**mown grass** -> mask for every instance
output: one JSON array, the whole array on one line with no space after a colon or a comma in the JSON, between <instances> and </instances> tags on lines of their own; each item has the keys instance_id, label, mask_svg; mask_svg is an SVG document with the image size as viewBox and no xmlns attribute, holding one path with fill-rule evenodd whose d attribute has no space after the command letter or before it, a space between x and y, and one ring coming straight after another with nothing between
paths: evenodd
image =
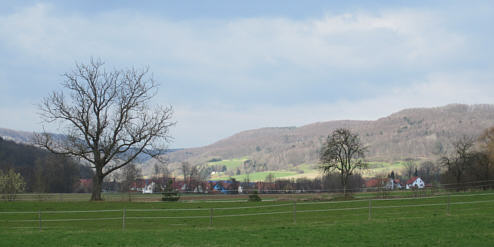
<instances>
[{"instance_id":1,"label":"mown grass","mask_svg":"<svg viewBox=\"0 0 494 247\"><path fill-rule=\"evenodd\" d=\"M28 231L13 232L7 233L1 231L0 236L3 246L165 246L492 246L494 242L492 227L494 223L494 219L476 216L463 217L446 217L424 218L420 220L375 220L359 223L352 222L319 224L277 225L268 225L256 227L210 228L151 230L132 230L123 232L106 230L96 231L50 231L46 232Z\"/></svg>"},{"instance_id":2,"label":"mown grass","mask_svg":"<svg viewBox=\"0 0 494 247\"><path fill-rule=\"evenodd\" d=\"M0 213L0 246L205 246L308 246L494 246L494 192L490 193L481 192L476 194L463 194L426 198L412 198L396 200L372 200L369 220L369 200L305 202L301 201L295 203L282 201L252 203L244 202L203 202L185 203L143 202L139 203L119 202L0 202L0 212L15 212L28 211L33 213L25 214L10 214ZM92 210L117 210L104 212L74 212L56 213L60 211L89 211ZM42 212L42 231L39 230L38 209ZM123 208L126 208L125 230L123 230ZM213 224L210 225L211 208L213 208ZM109 220L89 220L105 217ZM193 216L199 218L172 218ZM141 208L155 211L139 211ZM25 222L18 222L18 220L34 220ZM49 220L69 220L58 222ZM448 212L448 199L451 203ZM84 219L72 222L71 219ZM263 206L256 208L251 206Z\"/></svg>"}]
</instances>

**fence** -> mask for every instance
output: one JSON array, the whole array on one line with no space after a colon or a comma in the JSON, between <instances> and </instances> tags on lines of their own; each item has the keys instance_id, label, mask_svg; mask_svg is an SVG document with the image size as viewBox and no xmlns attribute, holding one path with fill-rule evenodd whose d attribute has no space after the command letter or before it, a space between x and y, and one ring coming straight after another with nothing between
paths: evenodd
<instances>
[{"instance_id":1,"label":"fence","mask_svg":"<svg viewBox=\"0 0 494 247\"><path fill-rule=\"evenodd\" d=\"M147 229L155 227L183 226L206 227L236 224L237 225L247 225L276 224L318 222L335 222L349 220L358 221L380 219L386 219L396 217L428 217L440 215L451 215L466 216L476 211L486 217L493 217L494 193L479 193L477 194L451 194L419 198L379 199L369 199L342 201L301 202L296 201L283 203L271 202L250 206L219 207L215 204L209 207L207 203L202 204L200 208L129 208L94 210L62 210L6 211L0 212L0 229L17 228L33 228L41 230L55 228L92 229L96 228L109 229ZM189 207L195 204L179 203L174 203L165 205Z\"/></svg>"},{"instance_id":2,"label":"fence","mask_svg":"<svg viewBox=\"0 0 494 247\"><path fill-rule=\"evenodd\" d=\"M422 189L406 190L390 190L385 187L355 188L345 190L349 193L358 194L358 197L391 197L395 196L404 197L420 197L437 194L446 193L450 191L462 191L467 192L479 190L488 190L494 188L494 180L484 180L480 181L474 181L461 183L439 184ZM261 194L281 194L306 195L313 194L318 195L322 194L339 193L343 192L343 189L332 189L328 190L320 189L297 189L273 190L267 189L263 190L249 189L244 189L242 194L235 190L227 190L228 197L222 197L223 193L216 191L208 191L200 193L192 191L181 191L181 194L185 196L184 199L189 200L194 200L194 196L207 196L211 199L215 199L212 194L220 199L230 201L237 199L241 200L245 200L248 194L255 191ZM15 196L15 201L88 201L91 196L89 193L42 193L38 194L32 193L22 193ZM103 193L103 197L105 201L160 201L162 196L161 193L144 194L136 193ZM6 197L0 197L0 201L7 201ZM238 195L238 197L233 197L232 194ZM203 200L206 198L200 198Z\"/></svg>"}]
</instances>

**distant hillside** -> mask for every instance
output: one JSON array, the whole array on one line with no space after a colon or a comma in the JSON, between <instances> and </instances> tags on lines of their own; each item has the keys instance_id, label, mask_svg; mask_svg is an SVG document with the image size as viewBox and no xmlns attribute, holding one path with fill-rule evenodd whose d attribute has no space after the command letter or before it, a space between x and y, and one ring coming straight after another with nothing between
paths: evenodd
<instances>
[{"instance_id":1,"label":"distant hillside","mask_svg":"<svg viewBox=\"0 0 494 247\"><path fill-rule=\"evenodd\" d=\"M9 169L13 169L24 177L26 184L26 190L29 192L73 192L78 183L80 178L90 178L94 175L89 167L81 165L74 161L68 158L55 155L47 151L35 147L31 145L21 144L0 138L0 170L6 171Z\"/></svg>"},{"instance_id":2,"label":"distant hillside","mask_svg":"<svg viewBox=\"0 0 494 247\"><path fill-rule=\"evenodd\" d=\"M0 128L0 137L4 139L4 140L8 140L13 141L17 143L23 143L27 144L32 142L32 140L33 132L29 132L13 130L10 129Z\"/></svg>"},{"instance_id":3,"label":"distant hillside","mask_svg":"<svg viewBox=\"0 0 494 247\"><path fill-rule=\"evenodd\" d=\"M20 144L24 144L31 145L33 142L33 138L34 132L30 132L20 131L2 128L0 128L0 138ZM150 160L150 156L146 154L141 154L136 158L135 162L140 163L144 163ZM167 148L166 153L176 152L174 151L184 150L182 149L168 149ZM58 138L64 138L64 135L58 134L51 134L54 136Z\"/></svg>"},{"instance_id":4,"label":"distant hillside","mask_svg":"<svg viewBox=\"0 0 494 247\"><path fill-rule=\"evenodd\" d=\"M318 152L322 143L331 132L338 128L348 128L359 134L363 142L369 146L368 160L392 162L408 158L423 159L436 159L442 154L450 150L452 142L463 135L472 136L477 136L485 129L494 125L494 105L463 105L456 104L433 108L423 108L407 109L374 121L354 121L350 120L338 121L320 122L299 127L266 128L244 131L205 147L186 149L169 154L172 167L182 161L187 160L192 163L200 164L212 159L228 159L246 157L259 163L266 164L269 170L278 170L285 169L302 164L313 164L318 162Z\"/></svg>"}]
</instances>

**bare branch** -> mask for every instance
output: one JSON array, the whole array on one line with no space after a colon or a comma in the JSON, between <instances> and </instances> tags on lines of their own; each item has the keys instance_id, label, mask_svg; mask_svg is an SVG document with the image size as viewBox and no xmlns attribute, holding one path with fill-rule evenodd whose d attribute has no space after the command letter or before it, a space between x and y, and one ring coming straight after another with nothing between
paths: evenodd
<instances>
[{"instance_id":1,"label":"bare branch","mask_svg":"<svg viewBox=\"0 0 494 247\"><path fill-rule=\"evenodd\" d=\"M126 70L117 70L108 72L103 69L104 63L99 60L91 59L88 64L77 64L72 72L63 75L65 79L62 85L70 97L65 97L64 92L54 92L43 100L40 106L40 115L45 123L59 123L64 129L67 138L54 140L47 132L36 137L38 145L56 153L69 155L81 158L92 164L96 170L96 190L98 190L98 183L102 182L103 178L112 172L131 163L142 153L163 153L147 151L151 148L161 150L166 150L166 143L170 142L169 130L175 123L171 121L173 111L172 107L161 107L151 108L149 102L156 94L158 86L152 78L148 76L149 69L139 70L133 68ZM97 200L101 199L100 194L93 193L93 199Z\"/></svg>"},{"instance_id":2,"label":"bare branch","mask_svg":"<svg viewBox=\"0 0 494 247\"><path fill-rule=\"evenodd\" d=\"M330 135L328 137L321 151L320 158L321 164L320 169L326 174L337 171L341 174L342 185L346 188L346 184L349 176L353 175L354 170L366 168L366 163L362 160L365 156L367 149L360 141L358 135L352 133L347 129L337 129Z\"/></svg>"}]
</instances>

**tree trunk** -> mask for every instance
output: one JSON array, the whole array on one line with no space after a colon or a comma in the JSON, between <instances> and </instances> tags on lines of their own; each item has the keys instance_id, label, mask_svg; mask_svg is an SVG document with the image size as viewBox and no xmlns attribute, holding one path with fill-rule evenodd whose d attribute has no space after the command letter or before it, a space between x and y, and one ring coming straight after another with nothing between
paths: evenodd
<instances>
[{"instance_id":1,"label":"tree trunk","mask_svg":"<svg viewBox=\"0 0 494 247\"><path fill-rule=\"evenodd\" d=\"M347 177L346 175L342 177L343 193L345 199L347 196L347 185L348 175Z\"/></svg>"},{"instance_id":2,"label":"tree trunk","mask_svg":"<svg viewBox=\"0 0 494 247\"><path fill-rule=\"evenodd\" d=\"M91 201L102 201L101 192L102 191L103 175L99 172L97 172L93 179L93 185L92 192Z\"/></svg>"},{"instance_id":3,"label":"tree trunk","mask_svg":"<svg viewBox=\"0 0 494 247\"><path fill-rule=\"evenodd\" d=\"M459 192L463 186L461 184L461 176L457 175L456 178L456 184L457 182L456 187L456 191Z\"/></svg>"},{"instance_id":4,"label":"tree trunk","mask_svg":"<svg viewBox=\"0 0 494 247\"><path fill-rule=\"evenodd\" d=\"M343 190L344 196L346 199L347 195L347 187L346 180L343 186Z\"/></svg>"}]
</instances>

